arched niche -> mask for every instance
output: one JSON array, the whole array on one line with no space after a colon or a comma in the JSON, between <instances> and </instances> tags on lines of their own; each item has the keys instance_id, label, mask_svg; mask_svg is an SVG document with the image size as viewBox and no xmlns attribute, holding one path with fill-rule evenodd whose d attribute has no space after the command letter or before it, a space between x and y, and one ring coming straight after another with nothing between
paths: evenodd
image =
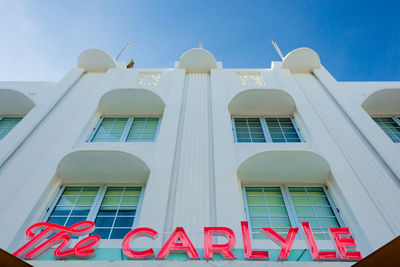
<instances>
[{"instance_id":1,"label":"arched niche","mask_svg":"<svg viewBox=\"0 0 400 267\"><path fill-rule=\"evenodd\" d=\"M14 90L6 89L0 89L0 116L9 115L21 116L25 116L35 105L33 101L28 97L22 93Z\"/></svg>"},{"instance_id":2,"label":"arched niche","mask_svg":"<svg viewBox=\"0 0 400 267\"><path fill-rule=\"evenodd\" d=\"M114 58L112 57L106 52L100 49L87 49L79 55L78 60L78 67L83 69L88 72L105 72L110 68L114 68L116 67L116 63Z\"/></svg>"},{"instance_id":3,"label":"arched niche","mask_svg":"<svg viewBox=\"0 0 400 267\"><path fill-rule=\"evenodd\" d=\"M317 53L313 50L309 48L303 47L302 48L298 48L288 53L283 60L282 67L288 69L292 72L312 72L314 68L318 68L321 66L320 59Z\"/></svg>"},{"instance_id":4,"label":"arched niche","mask_svg":"<svg viewBox=\"0 0 400 267\"><path fill-rule=\"evenodd\" d=\"M375 92L370 95L362 104L362 108L371 116L384 116L386 115L391 116L396 115L400 115L400 89L384 89Z\"/></svg>"},{"instance_id":5,"label":"arched niche","mask_svg":"<svg viewBox=\"0 0 400 267\"><path fill-rule=\"evenodd\" d=\"M149 177L150 169L144 161L133 155L125 152L117 151L85 150L72 152L64 157L57 166L57 176L63 180L63 182L74 183L89 183L93 182L98 183L145 183Z\"/></svg>"},{"instance_id":6,"label":"arched niche","mask_svg":"<svg viewBox=\"0 0 400 267\"><path fill-rule=\"evenodd\" d=\"M287 93L281 90L271 89L250 89L241 92L234 96L230 101L228 105L228 110L232 116L285 116L291 116L296 110L296 106L294 101L292 97Z\"/></svg>"},{"instance_id":7,"label":"arched niche","mask_svg":"<svg viewBox=\"0 0 400 267\"><path fill-rule=\"evenodd\" d=\"M102 96L100 100L98 105L98 109L101 114L110 115L145 115L160 116L163 114L165 105L163 100L156 94L146 89L115 89L108 92Z\"/></svg>"},{"instance_id":8,"label":"arched niche","mask_svg":"<svg viewBox=\"0 0 400 267\"><path fill-rule=\"evenodd\" d=\"M309 151L267 151L255 154L242 162L237 170L237 173L242 182L279 182L298 183L323 182L330 177L330 167L326 160L317 154Z\"/></svg>"},{"instance_id":9,"label":"arched niche","mask_svg":"<svg viewBox=\"0 0 400 267\"><path fill-rule=\"evenodd\" d=\"M215 69L217 66L215 57L209 51L202 48L194 48L187 51L181 55L179 63L179 68L184 68L188 72L210 72L211 69Z\"/></svg>"}]
</instances>

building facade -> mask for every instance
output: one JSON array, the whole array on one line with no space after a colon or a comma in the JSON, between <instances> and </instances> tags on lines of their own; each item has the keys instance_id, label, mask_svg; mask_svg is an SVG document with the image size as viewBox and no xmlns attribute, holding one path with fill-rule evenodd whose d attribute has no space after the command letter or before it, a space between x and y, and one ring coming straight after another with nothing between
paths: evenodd
<instances>
[{"instance_id":1,"label":"building facade","mask_svg":"<svg viewBox=\"0 0 400 267\"><path fill-rule=\"evenodd\" d=\"M235 258L229 262L234 266L264 266L265 262L249 262L244 257L241 222L248 221L252 248L269 252L271 266L311 266L321 263L313 262L303 224L308 221L319 250L336 250L329 228L349 228L363 257L400 235L400 82L337 82L322 65L318 56L312 49L300 48L292 51L280 62L272 62L270 69L224 69L209 51L197 47L184 53L172 69L128 69L102 50L88 49L79 56L77 65L59 82L0 82L0 247L12 254L28 241L24 231L37 222L49 222L68 227L82 221L95 221L94 233L102 238L93 258L76 261L55 260L53 252L57 245L37 258L28 262L36 266L90 265L103 266L132 264L121 249L123 237L134 228L147 227L158 231L158 238L141 237L130 243L130 248L140 250L153 248L157 255L176 227L183 227L200 256L200 261L191 262L186 254L172 253L163 263L159 258L139 261L143 266L174 265L198 265L227 264L219 255L207 261L204 256L204 227L221 226L231 228L236 235ZM299 228L287 263L276 262L281 249L260 230L269 226L285 238L290 228ZM348 266L352 264L339 259L334 262L324 262L324 266ZM213 238L215 243L226 243L226 238ZM80 239L72 239L73 247Z\"/></svg>"}]
</instances>

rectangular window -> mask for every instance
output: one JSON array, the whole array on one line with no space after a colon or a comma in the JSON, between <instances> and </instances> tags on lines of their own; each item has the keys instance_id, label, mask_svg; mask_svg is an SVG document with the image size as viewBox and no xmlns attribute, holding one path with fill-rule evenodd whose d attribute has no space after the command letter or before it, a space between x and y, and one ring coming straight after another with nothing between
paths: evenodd
<instances>
[{"instance_id":1,"label":"rectangular window","mask_svg":"<svg viewBox=\"0 0 400 267\"><path fill-rule=\"evenodd\" d=\"M285 238L290 227L297 227L301 228L301 222L309 222L312 230L316 239L322 240L329 239L329 228L334 227L341 227L342 223L333 202L330 198L329 193L321 186L306 187L284 186L276 186L272 187L244 187L244 196L247 218L251 226L254 238L267 238L260 231L262 227L271 227Z\"/></svg>"},{"instance_id":2,"label":"rectangular window","mask_svg":"<svg viewBox=\"0 0 400 267\"><path fill-rule=\"evenodd\" d=\"M98 124L89 138L87 142L152 142L155 140L158 130L160 121L160 117L104 117L100 119Z\"/></svg>"},{"instance_id":3,"label":"rectangular window","mask_svg":"<svg viewBox=\"0 0 400 267\"><path fill-rule=\"evenodd\" d=\"M22 117L0 117L0 141L22 120Z\"/></svg>"},{"instance_id":4,"label":"rectangular window","mask_svg":"<svg viewBox=\"0 0 400 267\"><path fill-rule=\"evenodd\" d=\"M251 143L270 142L281 142L285 143L292 142L301 142L303 141L298 129L293 119L291 118L233 118L232 120L235 139L236 142L247 142Z\"/></svg>"},{"instance_id":5,"label":"rectangular window","mask_svg":"<svg viewBox=\"0 0 400 267\"><path fill-rule=\"evenodd\" d=\"M102 239L122 239L134 226L140 205L143 187L107 186L63 186L60 190L57 196L45 217L45 221L54 223L65 226L69 226L78 222L87 220L95 222L95 230L92 234L99 234Z\"/></svg>"},{"instance_id":6,"label":"rectangular window","mask_svg":"<svg viewBox=\"0 0 400 267\"><path fill-rule=\"evenodd\" d=\"M400 142L400 118L392 117L374 117L373 119L387 135L391 138L393 142Z\"/></svg>"}]
</instances>

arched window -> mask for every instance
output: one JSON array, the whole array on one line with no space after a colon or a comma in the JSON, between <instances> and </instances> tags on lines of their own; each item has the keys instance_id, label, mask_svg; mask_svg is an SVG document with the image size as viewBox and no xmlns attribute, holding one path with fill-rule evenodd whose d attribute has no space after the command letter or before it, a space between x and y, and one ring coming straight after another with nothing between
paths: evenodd
<instances>
[{"instance_id":1,"label":"arched window","mask_svg":"<svg viewBox=\"0 0 400 267\"><path fill-rule=\"evenodd\" d=\"M62 159L57 168L57 177L62 180L63 184L43 220L65 226L69 226L78 222L88 220L95 222L96 229L92 234L99 234L102 239L122 239L137 223L141 205L144 188L150 172L149 168L142 160L128 153L117 151L77 151L69 154Z\"/></svg>"},{"instance_id":2,"label":"arched window","mask_svg":"<svg viewBox=\"0 0 400 267\"><path fill-rule=\"evenodd\" d=\"M343 227L344 225L326 186L325 181L330 177L330 169L328 163L322 158L316 154L308 151L269 151L256 154L242 162L237 172L243 186L243 195L247 219L250 223L254 238L266 238L260 232L262 227L271 227L285 237L290 227L300 227L301 222L309 222L316 238L322 240L329 239L329 227Z\"/></svg>"},{"instance_id":3,"label":"arched window","mask_svg":"<svg viewBox=\"0 0 400 267\"><path fill-rule=\"evenodd\" d=\"M249 89L238 94L229 102L228 109L232 116L233 133L235 142L246 143L279 142L287 143L292 142L303 142L303 139L297 126L293 116L296 109L293 99L286 93L280 90L264 89Z\"/></svg>"},{"instance_id":4,"label":"arched window","mask_svg":"<svg viewBox=\"0 0 400 267\"><path fill-rule=\"evenodd\" d=\"M32 100L23 94L14 90L0 89L0 141L20 122L23 118L34 106L34 104Z\"/></svg>"},{"instance_id":5,"label":"arched window","mask_svg":"<svg viewBox=\"0 0 400 267\"><path fill-rule=\"evenodd\" d=\"M148 90L144 89L116 89L105 94L100 100L98 109L102 116L94 130L88 139L89 142L152 142L156 140L159 127L164 109L164 103L159 96Z\"/></svg>"},{"instance_id":6,"label":"arched window","mask_svg":"<svg viewBox=\"0 0 400 267\"><path fill-rule=\"evenodd\" d=\"M369 114L376 123L385 133L393 142L400 142L400 89L384 89L386 90L381 90L374 93L367 98L362 105L363 109Z\"/></svg>"}]
</instances>

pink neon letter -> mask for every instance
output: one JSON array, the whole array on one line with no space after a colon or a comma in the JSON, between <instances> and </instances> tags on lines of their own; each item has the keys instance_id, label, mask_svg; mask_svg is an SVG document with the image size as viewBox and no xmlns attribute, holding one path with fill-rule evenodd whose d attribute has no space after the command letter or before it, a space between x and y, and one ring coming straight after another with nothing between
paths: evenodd
<instances>
[{"instance_id":1,"label":"pink neon letter","mask_svg":"<svg viewBox=\"0 0 400 267\"><path fill-rule=\"evenodd\" d=\"M309 224L308 222L302 222L302 224L309 248L310 249L313 260L325 261L329 261L336 260L338 259L337 255L335 251L319 251L315 240Z\"/></svg>"},{"instance_id":2,"label":"pink neon letter","mask_svg":"<svg viewBox=\"0 0 400 267\"><path fill-rule=\"evenodd\" d=\"M53 223L45 222L37 223L29 227L25 233L30 240L19 249L12 254L15 256L21 258L23 257L28 260L34 260L44 253L51 247L54 245L59 244L59 245L54 252L55 257L62 259L74 257L80 258L85 257L83 258L94 256L94 248L92 253L84 253L84 250L80 250L79 247L76 249L61 250L65 247L68 247L70 240L70 236L83 236L89 234L95 230L94 223L90 221L83 221L74 224L69 227L58 225ZM92 237L88 237L80 241L77 245L85 245L88 240L93 240L89 245L82 247L85 249L91 247L95 248L101 237L95 235ZM58 233L48 239L47 238L53 233ZM82 255L83 252L85 255Z\"/></svg>"},{"instance_id":3,"label":"pink neon letter","mask_svg":"<svg viewBox=\"0 0 400 267\"><path fill-rule=\"evenodd\" d=\"M330 232L333 239L335 243L340 256L342 260L353 261L357 261L361 259L362 259L361 253L358 251L347 251L346 247L349 248L355 248L356 246L355 240L351 237L351 233L349 229L350 228L330 228ZM339 236L341 235L345 236L343 237Z\"/></svg>"},{"instance_id":4,"label":"pink neon letter","mask_svg":"<svg viewBox=\"0 0 400 267\"><path fill-rule=\"evenodd\" d=\"M248 222L246 221L241 221L242 239L243 239L244 253L245 259L252 260L267 260L269 259L269 255L268 251L253 251L251 246L251 242L249 232Z\"/></svg>"},{"instance_id":5,"label":"pink neon letter","mask_svg":"<svg viewBox=\"0 0 400 267\"><path fill-rule=\"evenodd\" d=\"M290 228L287 235L286 239L284 238L279 234L271 228L262 228L262 233L263 233L267 236L279 246L281 247L281 250L278 256L278 260L280 260L284 261L288 260L292 246L297 234L299 229L297 228Z\"/></svg>"},{"instance_id":6,"label":"pink neon letter","mask_svg":"<svg viewBox=\"0 0 400 267\"><path fill-rule=\"evenodd\" d=\"M153 240L157 238L158 237L158 233L154 230L150 228L136 228L128 233L124 238L122 244L122 246L123 252L126 257L127 258L131 260L142 260L149 259L154 257L154 253L153 249L150 249L142 251L135 251L130 248L130 242L131 242L138 237L149 237L153 239Z\"/></svg>"},{"instance_id":7,"label":"pink neon letter","mask_svg":"<svg viewBox=\"0 0 400 267\"><path fill-rule=\"evenodd\" d=\"M230 228L224 227L204 227L204 256L206 260L212 260L213 256L213 251L215 251L221 255L226 259L236 259L236 257L231 250L233 251L236 240L234 232ZM228 238L228 242L225 244L213 244L212 239L213 233L217 236L224 236Z\"/></svg>"},{"instance_id":8,"label":"pink neon letter","mask_svg":"<svg viewBox=\"0 0 400 267\"><path fill-rule=\"evenodd\" d=\"M163 260L167 258L170 253L171 252L175 253L179 253L186 252L190 259L196 260L201 258L200 257L186 233L183 227L176 227L176 228L164 245L162 247L158 253L156 257L156 259ZM180 243L176 241L180 240Z\"/></svg>"}]
</instances>

